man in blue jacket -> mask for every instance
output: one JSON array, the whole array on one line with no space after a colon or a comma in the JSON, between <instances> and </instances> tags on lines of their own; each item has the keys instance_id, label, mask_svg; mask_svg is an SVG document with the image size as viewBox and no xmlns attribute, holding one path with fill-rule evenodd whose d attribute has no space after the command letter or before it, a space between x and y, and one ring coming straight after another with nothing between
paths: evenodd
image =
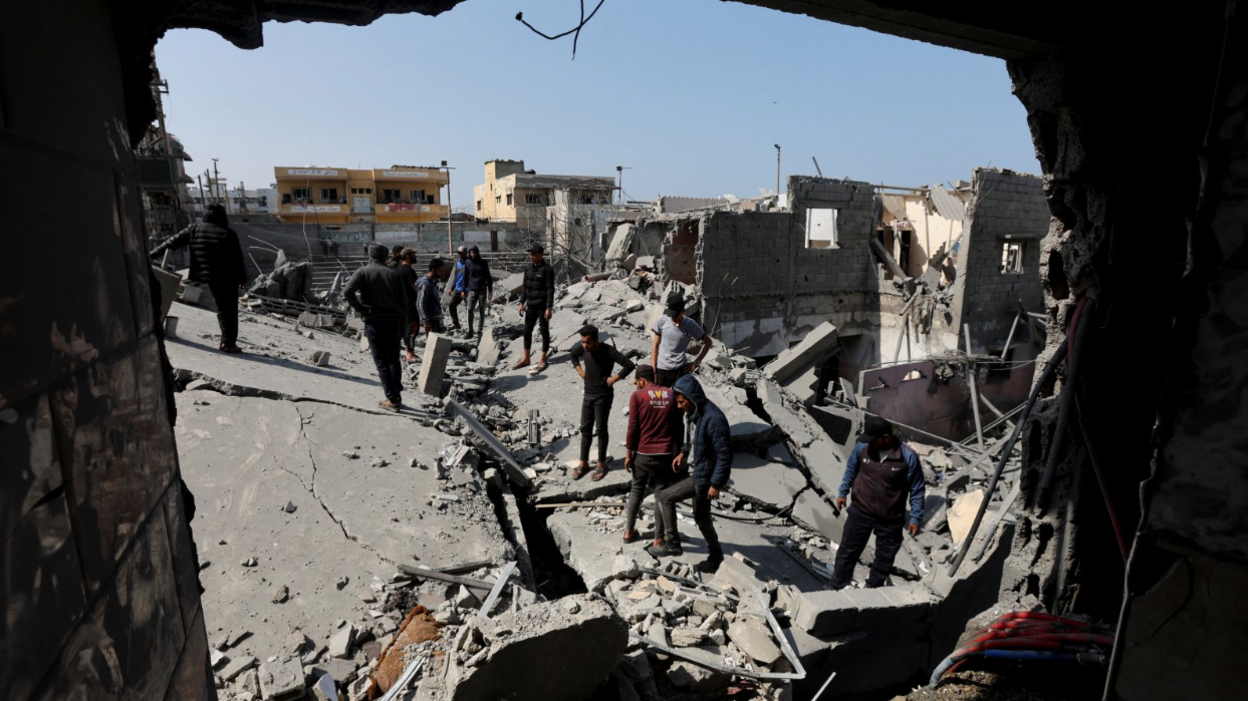
<instances>
[{"instance_id":1,"label":"man in blue jacket","mask_svg":"<svg viewBox=\"0 0 1248 701\"><path fill-rule=\"evenodd\" d=\"M693 498L694 519L706 542L709 557L695 567L701 572L714 573L725 558L712 520L711 505L729 481L733 458L729 423L721 410L707 398L698 381L688 374L679 378L673 387L678 407L687 415L692 426L692 436L674 460L674 468L691 465L690 475L658 493L659 515L663 522L664 542L659 546L647 546L646 550L656 557L679 555L683 552L678 535L675 502Z\"/></svg>"},{"instance_id":2,"label":"man in blue jacket","mask_svg":"<svg viewBox=\"0 0 1248 701\"><path fill-rule=\"evenodd\" d=\"M841 542L837 551L832 584L832 589L842 589L850 584L855 567L873 531L876 537L874 558L865 587L870 588L882 586L902 544L903 528L913 536L918 534L922 518L925 495L925 482L918 455L896 437L893 425L885 419L875 416L868 418L848 461L837 501L838 507L845 509L846 498L852 491L853 500L848 509ZM905 505L908 498L910 504L908 524Z\"/></svg>"},{"instance_id":3,"label":"man in blue jacket","mask_svg":"<svg viewBox=\"0 0 1248 701\"><path fill-rule=\"evenodd\" d=\"M451 331L461 329L458 313L458 307L465 301L467 294L465 284L466 263L468 259L468 250L466 246L460 245L457 252L457 257L454 261L453 282L449 295L451 299L449 307L452 322Z\"/></svg>"}]
</instances>

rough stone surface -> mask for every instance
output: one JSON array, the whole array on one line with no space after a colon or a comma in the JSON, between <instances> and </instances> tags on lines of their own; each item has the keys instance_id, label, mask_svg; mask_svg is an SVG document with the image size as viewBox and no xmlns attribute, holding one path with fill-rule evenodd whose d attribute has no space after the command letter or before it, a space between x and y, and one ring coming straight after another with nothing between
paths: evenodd
<instances>
[{"instance_id":1,"label":"rough stone surface","mask_svg":"<svg viewBox=\"0 0 1248 701\"><path fill-rule=\"evenodd\" d=\"M733 492L756 499L772 509L777 510L788 507L800 491L808 486L806 479L796 467L789 467L776 462L762 460L751 454L737 453L734 457L729 487Z\"/></svg>"},{"instance_id":2,"label":"rough stone surface","mask_svg":"<svg viewBox=\"0 0 1248 701\"><path fill-rule=\"evenodd\" d=\"M954 545L960 545L968 535L976 514L985 497L983 489L977 489L965 493L957 497L947 513L948 524L953 537Z\"/></svg>"},{"instance_id":3,"label":"rough stone surface","mask_svg":"<svg viewBox=\"0 0 1248 701\"><path fill-rule=\"evenodd\" d=\"M432 333L426 337L425 351L422 360L417 383L418 390L427 395L437 397L441 395L442 382L445 377L447 365L454 341L448 336Z\"/></svg>"},{"instance_id":4,"label":"rough stone surface","mask_svg":"<svg viewBox=\"0 0 1248 701\"><path fill-rule=\"evenodd\" d=\"M581 610L575 615L568 615L560 602L533 603L516 612L500 615L481 624L482 637L490 643L488 655L474 667L455 665L448 674L448 682L452 689L450 697L456 701L494 701L499 698L540 701L576 701L587 698L610 674L622 657L628 642L628 627L601 598L576 595ZM512 632L505 637L496 637L495 632L503 628Z\"/></svg>"},{"instance_id":5,"label":"rough stone surface","mask_svg":"<svg viewBox=\"0 0 1248 701\"><path fill-rule=\"evenodd\" d=\"M303 671L297 660L289 660L266 663L261 665L258 673L262 697L263 701L284 701L288 699L297 699L303 697L305 692Z\"/></svg>"},{"instance_id":6,"label":"rough stone surface","mask_svg":"<svg viewBox=\"0 0 1248 701\"><path fill-rule=\"evenodd\" d=\"M757 662L766 665L773 665L782 655L781 650L773 641L765 623L757 618L744 619L739 616L729 627L727 631L728 638L744 652Z\"/></svg>"}]
</instances>

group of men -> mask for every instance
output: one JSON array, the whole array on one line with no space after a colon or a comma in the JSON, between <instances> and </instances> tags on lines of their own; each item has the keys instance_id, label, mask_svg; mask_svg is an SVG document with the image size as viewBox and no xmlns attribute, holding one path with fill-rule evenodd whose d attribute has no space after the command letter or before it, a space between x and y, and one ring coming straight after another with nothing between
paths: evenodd
<instances>
[{"instance_id":1,"label":"group of men","mask_svg":"<svg viewBox=\"0 0 1248 701\"><path fill-rule=\"evenodd\" d=\"M580 343L569 352L572 365L584 383L580 428L580 459L571 476L575 481L589 472L588 460L595 433L598 439L597 462L590 479L601 480L608 472L609 419L615 385L635 371L635 390L629 400L625 469L632 473L623 540L631 543L640 539L635 528L638 510L647 492L656 495L655 539L645 549L658 558L683 553L675 511L677 502L692 500L694 519L705 541L709 557L697 566L703 572L715 572L724 557L711 516L711 504L728 484L733 462L730 427L724 415L693 376L711 348L711 338L699 324L685 315L685 300L673 296L652 328L651 364L636 365L590 325L580 329ZM397 413L402 407L401 348L413 362L417 327L427 333L444 331L440 282L447 282L453 331L459 329L458 306L467 301L467 334L481 333L494 285L488 264L476 246L460 247L453 267L439 257L431 259L423 275L416 274L416 254L412 249L374 244L368 247L370 262L355 272L345 286L344 299L364 318L365 332L386 399L379 406ZM875 553L865 587L884 585L906 532L915 537L922 521L926 484L917 454L897 437L895 427L883 418L870 417L849 456L836 502L846 515L834 567L832 588L846 588L871 535L875 535ZM151 250L153 259L166 250L190 246L190 281L207 286L217 303L222 352L238 353L238 292L248 280L240 244L222 206L210 204L203 218ZM549 324L554 304L555 275L540 246L532 246L518 310L524 320L523 355L512 368L530 366L534 329L540 329L542 355L531 373L546 370L550 348ZM690 360L686 349L695 340L701 343L697 356Z\"/></svg>"}]
</instances>

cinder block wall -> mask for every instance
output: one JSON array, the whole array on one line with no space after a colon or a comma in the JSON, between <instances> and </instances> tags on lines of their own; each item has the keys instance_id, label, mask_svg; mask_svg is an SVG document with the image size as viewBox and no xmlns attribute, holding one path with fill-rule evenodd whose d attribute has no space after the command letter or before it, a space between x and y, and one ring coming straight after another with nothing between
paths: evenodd
<instances>
[{"instance_id":1,"label":"cinder block wall","mask_svg":"<svg viewBox=\"0 0 1248 701\"><path fill-rule=\"evenodd\" d=\"M783 213L714 213L703 217L699 248L702 264L697 278L707 302L703 318L716 327L711 330L727 344L756 356L774 355L800 339L822 321L829 320L846 332L877 330L881 285L868 243L876 228L873 188L869 183L792 175L788 182L791 212ZM839 249L806 249L804 225L808 207L838 209Z\"/></svg>"},{"instance_id":2,"label":"cinder block wall","mask_svg":"<svg viewBox=\"0 0 1248 701\"><path fill-rule=\"evenodd\" d=\"M960 307L963 321L970 324L975 352L983 352L996 338L1005 341L1021 300L1028 311L1038 313L1044 309L1044 292L1040 268L1042 240L1049 230L1051 214L1043 192L1042 179L1037 176L990 168L976 168L973 178L973 196L968 211L957 268L959 276L965 276ZM1023 249L1023 274L1001 273L1003 246L1008 242L1022 243Z\"/></svg>"},{"instance_id":3,"label":"cinder block wall","mask_svg":"<svg viewBox=\"0 0 1248 701\"><path fill-rule=\"evenodd\" d=\"M102 0L68 0L62 3L20 3L6 6L0 30L0 188L4 195L4 222L8 251L0 264L0 461L0 521L3 549L0 570L0 695L13 701L110 698L199 700L213 698L204 627L157 337L154 328L142 216L126 124L121 64L108 8Z\"/></svg>"}]
</instances>

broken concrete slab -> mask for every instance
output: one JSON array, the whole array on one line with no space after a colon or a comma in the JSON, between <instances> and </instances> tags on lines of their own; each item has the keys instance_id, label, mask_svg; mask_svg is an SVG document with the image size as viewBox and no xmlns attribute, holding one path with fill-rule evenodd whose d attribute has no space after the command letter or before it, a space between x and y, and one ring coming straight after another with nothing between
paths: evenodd
<instances>
[{"instance_id":1,"label":"broken concrete slab","mask_svg":"<svg viewBox=\"0 0 1248 701\"><path fill-rule=\"evenodd\" d=\"M740 649L755 661L761 664L770 666L780 659L782 654L780 649L773 640L764 621L753 617L746 618L739 617L728 627L727 634L728 638Z\"/></svg>"},{"instance_id":2,"label":"broken concrete slab","mask_svg":"<svg viewBox=\"0 0 1248 701\"><path fill-rule=\"evenodd\" d=\"M729 486L730 491L739 495L753 499L773 511L777 511L791 505L797 494L807 487L806 477L796 468L762 459L747 453L737 453L734 457Z\"/></svg>"},{"instance_id":3,"label":"broken concrete slab","mask_svg":"<svg viewBox=\"0 0 1248 701\"><path fill-rule=\"evenodd\" d=\"M668 679L674 686L696 692L712 692L725 688L731 681L730 675L703 667L690 661L678 660L669 667L667 674Z\"/></svg>"},{"instance_id":4,"label":"broken concrete slab","mask_svg":"<svg viewBox=\"0 0 1248 701\"><path fill-rule=\"evenodd\" d=\"M283 701L302 698L305 693L304 675L298 660L280 660L273 662L268 662L260 666L258 673L261 693L263 701Z\"/></svg>"},{"instance_id":5,"label":"broken concrete slab","mask_svg":"<svg viewBox=\"0 0 1248 701\"><path fill-rule=\"evenodd\" d=\"M523 289L524 278L522 273L515 273L495 283L495 294L491 302L500 302L504 300L509 296L519 294Z\"/></svg>"},{"instance_id":6,"label":"broken concrete slab","mask_svg":"<svg viewBox=\"0 0 1248 701\"><path fill-rule=\"evenodd\" d=\"M729 423L733 444L740 447L766 440L772 433L772 427L760 419L746 404L744 392L738 388L718 385L710 382L700 382L708 399L714 403L723 411Z\"/></svg>"},{"instance_id":7,"label":"broken concrete slab","mask_svg":"<svg viewBox=\"0 0 1248 701\"><path fill-rule=\"evenodd\" d=\"M795 501L791 515L792 519L804 527L819 533L832 542L839 544L842 540L844 524L844 518L838 515L832 505L811 488L800 493Z\"/></svg>"},{"instance_id":8,"label":"broken concrete slab","mask_svg":"<svg viewBox=\"0 0 1248 701\"><path fill-rule=\"evenodd\" d=\"M954 501L952 506L947 513L948 522L955 546L960 546L968 535L975 517L985 498L984 490L976 489L958 496Z\"/></svg>"},{"instance_id":9,"label":"broken concrete slab","mask_svg":"<svg viewBox=\"0 0 1248 701\"><path fill-rule=\"evenodd\" d=\"M243 655L232 659L221 669L217 676L227 682L232 681L246 671L255 667L257 661L255 657L248 655Z\"/></svg>"},{"instance_id":10,"label":"broken concrete slab","mask_svg":"<svg viewBox=\"0 0 1248 701\"><path fill-rule=\"evenodd\" d=\"M356 633L355 625L347 624L335 634L329 641L327 655L332 658L345 659L352 657Z\"/></svg>"},{"instance_id":11,"label":"broken concrete slab","mask_svg":"<svg viewBox=\"0 0 1248 701\"><path fill-rule=\"evenodd\" d=\"M451 337L436 333L429 333L425 340L425 348L417 382L417 389L424 394L435 397L441 397L442 382L445 377L447 364L452 350L453 341Z\"/></svg>"},{"instance_id":12,"label":"broken concrete slab","mask_svg":"<svg viewBox=\"0 0 1248 701\"><path fill-rule=\"evenodd\" d=\"M845 460L842 449L830 440L819 425L803 410L789 408L779 387L769 380L760 380L757 385L759 397L765 410L776 428L786 436L796 455L806 468L815 483L824 494L835 494L839 487L844 472Z\"/></svg>"},{"instance_id":13,"label":"broken concrete slab","mask_svg":"<svg viewBox=\"0 0 1248 701\"><path fill-rule=\"evenodd\" d=\"M785 386L789 380L808 370L826 356L836 350L839 344L839 335L836 327L826 320L814 329L799 343L781 352L770 362L762 368L762 374Z\"/></svg>"},{"instance_id":14,"label":"broken concrete slab","mask_svg":"<svg viewBox=\"0 0 1248 701\"><path fill-rule=\"evenodd\" d=\"M516 612L505 613L488 620L477 619L468 625L478 626L488 653L474 666L454 662L446 675L453 701L494 701L501 697L515 700L572 701L587 698L611 673L623 656L628 640L628 627L605 601L592 595L575 595L556 601L531 604ZM577 614L568 614L566 605L570 598L580 606Z\"/></svg>"}]
</instances>

